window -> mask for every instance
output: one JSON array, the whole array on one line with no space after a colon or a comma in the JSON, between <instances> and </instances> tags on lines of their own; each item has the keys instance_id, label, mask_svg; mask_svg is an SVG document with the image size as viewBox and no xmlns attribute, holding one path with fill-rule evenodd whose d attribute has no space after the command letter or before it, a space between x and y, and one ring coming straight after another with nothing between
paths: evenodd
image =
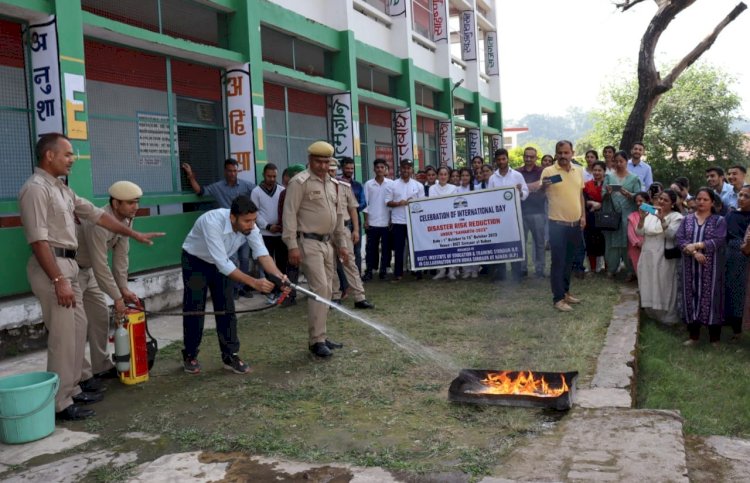
<instances>
[{"instance_id":1,"label":"window","mask_svg":"<svg viewBox=\"0 0 750 483\"><path fill-rule=\"evenodd\" d=\"M358 87L364 89L390 96L395 95L395 89L396 77L390 75L386 72L378 69L370 65L359 62L357 64L357 75Z\"/></svg>"},{"instance_id":2,"label":"window","mask_svg":"<svg viewBox=\"0 0 750 483\"><path fill-rule=\"evenodd\" d=\"M412 0L413 26L414 31L427 38L431 38L431 23L432 13L430 4L430 0Z\"/></svg>"},{"instance_id":3,"label":"window","mask_svg":"<svg viewBox=\"0 0 750 483\"><path fill-rule=\"evenodd\" d=\"M421 106L433 109L439 104L438 97L440 93L429 88L421 84L416 83L415 87L415 91L416 103Z\"/></svg>"},{"instance_id":4,"label":"window","mask_svg":"<svg viewBox=\"0 0 750 483\"><path fill-rule=\"evenodd\" d=\"M431 165L436 167L438 166L437 147L437 121L433 119L417 116L417 141L418 145L420 162L421 166Z\"/></svg>"},{"instance_id":5,"label":"window","mask_svg":"<svg viewBox=\"0 0 750 483\"><path fill-rule=\"evenodd\" d=\"M261 26L261 32L262 56L263 60L276 64L285 66L312 76L328 76L330 72L330 52L318 46L280 31L272 29L266 26Z\"/></svg>"}]
</instances>

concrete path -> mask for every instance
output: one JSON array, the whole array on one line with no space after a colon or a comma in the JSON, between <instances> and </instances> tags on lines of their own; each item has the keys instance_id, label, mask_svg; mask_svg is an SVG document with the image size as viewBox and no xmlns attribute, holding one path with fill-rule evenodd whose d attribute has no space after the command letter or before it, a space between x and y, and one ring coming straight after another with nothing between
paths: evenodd
<instances>
[{"instance_id":1,"label":"concrete path","mask_svg":"<svg viewBox=\"0 0 750 483\"><path fill-rule=\"evenodd\" d=\"M638 330L638 299L634 288L623 288L620 303L614 307L613 317L591 386L578 389L574 409L546 433L534 435L505 458L502 466L492 470L493 476L482 479L483 483L523 481L612 481L624 482L750 481L750 441L722 437L688 438L687 446L691 457L686 459L686 442L683 436L682 421L678 412L633 409L635 356ZM107 451L85 452L86 444L100 436L58 427L52 435L42 440L22 445L0 445L0 478L4 481L35 482L73 482L103 466L126 468L132 482L272 481L283 482L301 481L322 482L333 481L365 483L407 481L379 468L367 468L336 464L316 465L235 453L194 452L169 454L133 467L138 456L135 452L111 453ZM46 352L40 351L0 361L0 376L46 369ZM161 348L182 338L181 318L174 316L150 317L150 327ZM464 482L468 479L459 473L408 478L412 482ZM265 304L265 297L256 295L253 299L241 299L237 309L259 308ZM158 444L158 435L135 433L128 435L143 445Z\"/></svg>"}]
</instances>

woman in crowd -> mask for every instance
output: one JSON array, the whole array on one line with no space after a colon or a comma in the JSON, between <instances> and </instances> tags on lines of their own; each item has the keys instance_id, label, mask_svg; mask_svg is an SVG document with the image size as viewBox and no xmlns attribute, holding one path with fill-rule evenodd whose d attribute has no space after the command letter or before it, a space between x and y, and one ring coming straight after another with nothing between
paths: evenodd
<instances>
[{"instance_id":1,"label":"woman in crowd","mask_svg":"<svg viewBox=\"0 0 750 483\"><path fill-rule=\"evenodd\" d=\"M739 340L742 330L742 319L746 293L746 288L748 257L741 249L744 243L746 234L750 225L750 185L744 185L738 195L738 209L729 212L725 219L727 232L726 259L725 286L726 293L725 304L725 322L732 327L733 333L732 338L733 342Z\"/></svg>"},{"instance_id":2,"label":"woman in crowd","mask_svg":"<svg viewBox=\"0 0 750 483\"><path fill-rule=\"evenodd\" d=\"M595 161L592 167L592 171L593 179L585 183L583 190L587 216L586 225L584 232L585 245L590 267L590 273L597 273L597 259L605 255L605 245L604 236L601 230L596 227L594 221L595 213L601 209L602 205L602 190L606 167L604 161Z\"/></svg>"},{"instance_id":3,"label":"woman in crowd","mask_svg":"<svg viewBox=\"0 0 750 483\"><path fill-rule=\"evenodd\" d=\"M488 164L484 164L481 169L482 179L478 189L487 189L487 184L489 180L493 173L493 168Z\"/></svg>"},{"instance_id":4,"label":"woman in crowd","mask_svg":"<svg viewBox=\"0 0 750 483\"><path fill-rule=\"evenodd\" d=\"M636 210L628 216L627 232L628 240L628 244L627 253L635 274L638 274L638 261L640 256L642 245L644 240L642 234L638 234L636 230L640 220L640 208L643 203L651 204L651 197L648 192L637 192L634 198L635 200Z\"/></svg>"},{"instance_id":5,"label":"woman in crowd","mask_svg":"<svg viewBox=\"0 0 750 483\"><path fill-rule=\"evenodd\" d=\"M540 163L542 168L545 168L553 165L554 163L554 159L552 155L546 154L542 156Z\"/></svg>"},{"instance_id":6,"label":"woman in crowd","mask_svg":"<svg viewBox=\"0 0 750 483\"><path fill-rule=\"evenodd\" d=\"M664 191L664 187L663 187L662 183L658 182L659 181L654 181L651 185L648 190L648 192L652 200L656 200L660 194L660 193Z\"/></svg>"},{"instance_id":7,"label":"woman in crowd","mask_svg":"<svg viewBox=\"0 0 750 483\"><path fill-rule=\"evenodd\" d=\"M654 204L658 211L656 215L648 214L642 210L638 210L638 218L636 233L643 237L643 243L637 270L641 307L645 309L648 316L663 323L673 324L679 321L677 306L677 283L676 285L678 259L672 258L675 245L675 236L684 217L679 210L677 193L668 189L654 199Z\"/></svg>"},{"instance_id":8,"label":"woman in crowd","mask_svg":"<svg viewBox=\"0 0 750 483\"><path fill-rule=\"evenodd\" d=\"M615 172L606 175L603 185L603 194L602 211L619 215L620 221L619 229L604 231L605 245L605 259L609 277L613 278L617 272L621 261L624 261L626 268L626 279L631 281L634 276L633 268L627 253L628 240L627 235L628 216L636 210L634 197L641 189L641 183L639 177L627 171L627 160L628 156L625 151L620 151L615 154L614 160L615 164Z\"/></svg>"},{"instance_id":9,"label":"woman in crowd","mask_svg":"<svg viewBox=\"0 0 750 483\"><path fill-rule=\"evenodd\" d=\"M588 150L585 154L586 167L583 169L584 182L587 182L593 179L593 175L592 171L594 163L598 160L598 154L596 150Z\"/></svg>"},{"instance_id":10,"label":"woman in crowd","mask_svg":"<svg viewBox=\"0 0 750 483\"><path fill-rule=\"evenodd\" d=\"M449 183L451 175L451 169L446 166L442 166L437 169L437 182L429 188L429 193L426 195L430 197L435 197L454 194L457 190L456 186ZM451 280L455 280L456 267L450 267L446 269L438 269L436 274L432 279L437 280L447 277Z\"/></svg>"},{"instance_id":11,"label":"woman in crowd","mask_svg":"<svg viewBox=\"0 0 750 483\"><path fill-rule=\"evenodd\" d=\"M473 176L472 169L464 167L458 170L459 176L459 183L457 189L457 193L462 193L472 191L475 189L475 184Z\"/></svg>"},{"instance_id":12,"label":"woman in crowd","mask_svg":"<svg viewBox=\"0 0 750 483\"><path fill-rule=\"evenodd\" d=\"M615 165L614 158L616 151L613 146L608 145L604 147L602 151L604 159L606 166L606 171L605 169L606 174L614 173L615 169Z\"/></svg>"},{"instance_id":13,"label":"woman in crowd","mask_svg":"<svg viewBox=\"0 0 750 483\"><path fill-rule=\"evenodd\" d=\"M676 242L683 254L680 267L682 284L680 297L683 320L688 326L689 338L684 344L688 346L696 344L700 336L700 326L708 327L709 340L713 345L720 341L721 326L723 322L724 288L724 252L727 232L725 219L714 212L714 204L718 196L710 188L704 187L699 189L695 197L695 212L685 216L676 234Z\"/></svg>"},{"instance_id":14,"label":"woman in crowd","mask_svg":"<svg viewBox=\"0 0 750 483\"><path fill-rule=\"evenodd\" d=\"M457 187L460 186L460 177L459 170L452 170L451 173L450 180L450 184L451 184Z\"/></svg>"},{"instance_id":15,"label":"woman in crowd","mask_svg":"<svg viewBox=\"0 0 750 483\"><path fill-rule=\"evenodd\" d=\"M430 165L425 166L425 175L424 190L425 196L429 196L429 192L432 187L436 184L437 174L436 169Z\"/></svg>"}]
</instances>

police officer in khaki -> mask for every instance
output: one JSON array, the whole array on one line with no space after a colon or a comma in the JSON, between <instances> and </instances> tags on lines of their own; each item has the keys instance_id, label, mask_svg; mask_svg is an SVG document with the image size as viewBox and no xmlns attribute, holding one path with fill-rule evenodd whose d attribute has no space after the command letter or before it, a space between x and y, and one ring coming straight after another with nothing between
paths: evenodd
<instances>
[{"instance_id":1,"label":"police officer in khaki","mask_svg":"<svg viewBox=\"0 0 750 483\"><path fill-rule=\"evenodd\" d=\"M342 263L342 268L348 284L347 292L353 296L355 308L366 309L373 309L374 305L367 301L363 285L355 262L354 251L354 245L359 241L358 209L359 203L355 197L350 184L338 178L338 216L343 218L343 223L349 233L344 248L347 252L347 261ZM340 287L340 281L337 270L333 271L332 300L341 304L342 295ZM331 158L329 168L329 175L335 178L338 167L338 163L335 158ZM336 249L340 248L333 241Z\"/></svg>"},{"instance_id":2,"label":"police officer in khaki","mask_svg":"<svg viewBox=\"0 0 750 483\"><path fill-rule=\"evenodd\" d=\"M117 233L134 238L141 243L152 244L151 239L163 233L140 233L134 231L88 201L77 196L59 177L69 175L75 160L71 143L66 136L56 133L41 135L35 149L38 165L19 192L19 207L25 235L33 253L27 265L27 275L33 292L39 299L45 325L48 331L47 369L58 374L61 383L55 398L55 410L58 418L71 420L88 418L96 413L80 405L100 401L102 394L83 392L80 387L86 337L86 317L83 306L81 289L78 282L78 265L75 260L78 243L74 218L91 221Z\"/></svg>"},{"instance_id":3,"label":"police officer in khaki","mask_svg":"<svg viewBox=\"0 0 750 483\"><path fill-rule=\"evenodd\" d=\"M288 262L294 266L299 265L306 276L310 289L323 298L330 299L335 259L334 248L331 240L336 239L337 246L344 247L349 234L343 224L343 218L338 216L337 201L338 196L337 189L338 181L328 175L328 165L335 149L328 143L321 140L308 146L308 169L292 178L287 187L283 211L283 224L282 239L289 249ZM309 349L315 356L328 357L332 355L331 349L343 346L326 339L326 322L328 309L326 305L308 298L308 311ZM346 249L340 247L337 255L346 260Z\"/></svg>"},{"instance_id":4,"label":"police officer in khaki","mask_svg":"<svg viewBox=\"0 0 750 483\"><path fill-rule=\"evenodd\" d=\"M89 221L82 221L77 227L78 247L76 258L79 268L78 280L82 293L82 298L87 320L87 335L90 352L90 361L84 360L81 385L84 390L95 387L96 383L90 378L117 378L117 372L108 352L109 324L109 308L105 298L105 294L113 300L116 314L121 315L125 312L127 303L138 303L138 296L128 288L129 238L112 232L105 228ZM117 181L107 190L110 196L109 203L103 210L128 227L132 227L132 223L139 207L139 201L143 193L138 185L129 181ZM108 261L108 254L111 250L112 256L112 265L111 270Z\"/></svg>"}]
</instances>

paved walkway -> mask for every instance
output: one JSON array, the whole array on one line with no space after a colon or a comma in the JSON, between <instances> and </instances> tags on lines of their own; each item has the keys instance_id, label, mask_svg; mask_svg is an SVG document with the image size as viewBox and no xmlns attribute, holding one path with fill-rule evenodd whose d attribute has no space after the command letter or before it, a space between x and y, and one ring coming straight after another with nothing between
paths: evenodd
<instances>
[{"instance_id":1,"label":"paved walkway","mask_svg":"<svg viewBox=\"0 0 750 483\"><path fill-rule=\"evenodd\" d=\"M502 467L493 469L493 476L480 480L485 483L524 481L612 481L624 482L750 481L750 442L731 438L713 437L692 441L694 458L705 463L701 467L693 470L689 479L681 417L677 411L666 411L633 409L635 352L638 329L638 296L632 288L623 288L620 302L614 309L605 344L599 357L596 374L590 386L578 389L575 406L564 419L546 434L534 435L505 458ZM380 468L367 468L344 465L317 465L232 453L187 452L167 455L135 467L129 481L139 482L170 481L178 482L231 481L348 481L357 483L405 481ZM77 455L74 449L100 436L84 432L75 432L59 427L49 438L23 445L0 445L0 477L5 481L41 482L74 482L98 467L124 467L137 461L136 452L114 453L105 450ZM0 376L46 369L46 354L42 351L0 361ZM151 330L162 347L182 337L181 318L163 316L152 319ZM428 475L417 481L464 482L465 478L454 475ZM253 299L242 299L237 308L260 308L265 299L256 295ZM159 436L132 432L128 436L146 445ZM722 468L719 474L710 468Z\"/></svg>"}]
</instances>

